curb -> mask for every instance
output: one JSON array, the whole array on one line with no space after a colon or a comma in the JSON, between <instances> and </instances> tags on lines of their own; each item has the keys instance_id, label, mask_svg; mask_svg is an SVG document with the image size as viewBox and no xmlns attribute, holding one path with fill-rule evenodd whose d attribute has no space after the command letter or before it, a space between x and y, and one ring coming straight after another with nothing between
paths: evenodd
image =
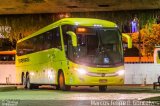
<instances>
[{"instance_id":1,"label":"curb","mask_svg":"<svg viewBox=\"0 0 160 106\"><path fill-rule=\"evenodd\" d=\"M15 90L17 90L17 86L0 86L0 92L10 91Z\"/></svg>"}]
</instances>

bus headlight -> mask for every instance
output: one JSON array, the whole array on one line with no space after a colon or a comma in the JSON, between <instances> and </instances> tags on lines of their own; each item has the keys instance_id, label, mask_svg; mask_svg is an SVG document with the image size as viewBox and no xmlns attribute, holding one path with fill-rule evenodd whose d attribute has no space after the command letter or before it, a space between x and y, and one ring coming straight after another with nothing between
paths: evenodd
<instances>
[{"instance_id":1,"label":"bus headlight","mask_svg":"<svg viewBox=\"0 0 160 106\"><path fill-rule=\"evenodd\" d=\"M78 69L77 68L77 72L81 75L84 75L88 72L84 69L80 69L82 68Z\"/></svg>"},{"instance_id":2,"label":"bus headlight","mask_svg":"<svg viewBox=\"0 0 160 106\"><path fill-rule=\"evenodd\" d=\"M125 74L125 70L120 70L116 72L119 76L121 76Z\"/></svg>"},{"instance_id":3,"label":"bus headlight","mask_svg":"<svg viewBox=\"0 0 160 106\"><path fill-rule=\"evenodd\" d=\"M34 72L30 72L30 75L33 76L36 74Z\"/></svg>"}]
</instances>

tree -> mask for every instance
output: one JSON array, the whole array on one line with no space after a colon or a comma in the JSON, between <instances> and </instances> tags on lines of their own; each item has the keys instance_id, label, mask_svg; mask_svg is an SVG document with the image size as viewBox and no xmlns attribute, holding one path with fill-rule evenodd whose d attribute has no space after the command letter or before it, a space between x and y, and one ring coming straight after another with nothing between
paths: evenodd
<instances>
[{"instance_id":1,"label":"tree","mask_svg":"<svg viewBox=\"0 0 160 106\"><path fill-rule=\"evenodd\" d=\"M144 25L146 26L140 30L141 37L141 41L143 50L141 50L141 54L144 56L153 56L153 52L155 47L155 45L160 45L160 24L146 24L148 25ZM134 43L137 43L138 42L138 38L139 34L137 31L137 33L133 33L132 35L132 39Z\"/></svg>"}]
</instances>

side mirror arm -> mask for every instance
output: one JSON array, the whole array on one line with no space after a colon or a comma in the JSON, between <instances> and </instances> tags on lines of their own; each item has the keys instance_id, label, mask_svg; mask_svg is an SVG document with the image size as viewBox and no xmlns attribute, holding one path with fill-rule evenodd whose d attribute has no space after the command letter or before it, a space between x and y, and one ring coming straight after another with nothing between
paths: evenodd
<instances>
[{"instance_id":1,"label":"side mirror arm","mask_svg":"<svg viewBox=\"0 0 160 106\"><path fill-rule=\"evenodd\" d=\"M123 32L122 36L126 38L128 43L128 48L132 48L132 39L128 34L124 34Z\"/></svg>"},{"instance_id":2,"label":"side mirror arm","mask_svg":"<svg viewBox=\"0 0 160 106\"><path fill-rule=\"evenodd\" d=\"M71 36L72 42L73 47L77 47L77 37L75 33L71 31L68 31L67 34Z\"/></svg>"}]
</instances>

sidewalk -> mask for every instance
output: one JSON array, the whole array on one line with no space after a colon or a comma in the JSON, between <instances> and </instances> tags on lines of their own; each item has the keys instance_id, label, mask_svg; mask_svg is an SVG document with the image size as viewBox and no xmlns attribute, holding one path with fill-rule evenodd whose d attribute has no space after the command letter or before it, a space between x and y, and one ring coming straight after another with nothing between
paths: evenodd
<instances>
[{"instance_id":1,"label":"sidewalk","mask_svg":"<svg viewBox=\"0 0 160 106\"><path fill-rule=\"evenodd\" d=\"M15 85L0 85L0 92L6 91L17 90L17 86Z\"/></svg>"}]
</instances>

